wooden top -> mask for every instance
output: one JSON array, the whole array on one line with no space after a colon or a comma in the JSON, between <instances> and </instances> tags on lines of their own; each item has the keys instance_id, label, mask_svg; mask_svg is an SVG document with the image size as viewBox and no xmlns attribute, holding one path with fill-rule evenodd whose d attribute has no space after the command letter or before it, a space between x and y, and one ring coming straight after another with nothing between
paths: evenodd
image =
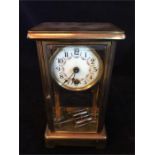
<instances>
[{"instance_id":1,"label":"wooden top","mask_svg":"<svg viewBox=\"0 0 155 155\"><path fill-rule=\"evenodd\" d=\"M42 23L32 28L28 31L27 37L30 39L125 39L125 36L124 31L123 31L117 27L112 24L108 23L84 23L66 22L68 23L60 22L45 22L47 23Z\"/></svg>"}]
</instances>

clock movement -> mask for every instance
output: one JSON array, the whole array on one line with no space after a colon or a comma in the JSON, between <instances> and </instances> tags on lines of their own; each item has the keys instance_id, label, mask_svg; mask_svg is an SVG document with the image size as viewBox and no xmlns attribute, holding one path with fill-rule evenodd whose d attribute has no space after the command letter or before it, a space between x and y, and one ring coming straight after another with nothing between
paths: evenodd
<instances>
[{"instance_id":1,"label":"clock movement","mask_svg":"<svg viewBox=\"0 0 155 155\"><path fill-rule=\"evenodd\" d=\"M47 147L52 147L56 145L79 145L86 146L84 145L97 146L103 146L107 140L107 135L105 125L105 116L109 84L113 64L116 42L118 40L125 39L124 31L109 23L73 23L75 22L63 23L59 22L53 23L47 22L49 23L43 23L30 29L28 32L28 39L36 39L39 62L42 80L43 94L47 117L47 125L45 133L45 142Z\"/></svg>"}]
</instances>

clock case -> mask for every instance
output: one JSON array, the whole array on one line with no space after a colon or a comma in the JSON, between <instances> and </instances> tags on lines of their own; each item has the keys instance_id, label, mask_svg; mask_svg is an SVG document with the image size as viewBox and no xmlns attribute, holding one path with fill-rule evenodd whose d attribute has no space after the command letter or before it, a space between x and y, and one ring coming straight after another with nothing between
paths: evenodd
<instances>
[{"instance_id":1,"label":"clock case","mask_svg":"<svg viewBox=\"0 0 155 155\"><path fill-rule=\"evenodd\" d=\"M28 38L37 40L36 41L39 61L42 80L43 92L46 111L47 117L47 125L45 133L45 142L47 147L52 147L56 145L80 145L84 146L86 145L99 147L99 146L103 147L107 139L107 135L105 127L105 115L107 102L108 92L110 80L114 59L116 43L116 40L120 40L125 38L124 32L115 26L111 24L107 23L42 23L28 31ZM59 48L71 45L77 46L81 45L90 47L96 50L103 62L103 73L99 82L89 89L85 91L81 91L81 93L84 97L84 93L88 99L90 99L91 103L89 106L87 105L82 108L89 107L91 112L95 114L97 120L95 125L95 129L92 127L87 128L87 126L82 129L84 130L75 129L71 127L64 129L62 125L57 126L55 123L55 119L61 117L62 113L62 108L64 108L63 112L68 111L74 113L76 105L80 105L80 101L83 106L85 102L85 98L83 98L78 95L76 99L72 100L77 102L74 107L73 104L65 106L66 104L63 105L62 102L68 100L67 98L62 99L63 95L65 97L70 93L70 97L77 96L74 94L79 94L80 92L76 92L68 91L62 88L51 78L49 66L51 57L55 51ZM91 94L91 97L88 97L88 94ZM82 107L80 106L79 111Z\"/></svg>"}]
</instances>

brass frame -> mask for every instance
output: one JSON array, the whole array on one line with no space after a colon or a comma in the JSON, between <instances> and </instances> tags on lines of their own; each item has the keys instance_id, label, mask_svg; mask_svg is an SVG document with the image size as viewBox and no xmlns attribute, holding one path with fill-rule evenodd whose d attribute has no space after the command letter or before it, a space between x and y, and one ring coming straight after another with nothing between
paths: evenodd
<instances>
[{"instance_id":1,"label":"brass frame","mask_svg":"<svg viewBox=\"0 0 155 155\"><path fill-rule=\"evenodd\" d=\"M46 49L47 45L58 45L62 46L67 45L106 45L105 54L104 73L101 78L100 82L100 86L98 94L98 98L97 102L99 106L99 113L98 128L96 133L90 133L89 132L88 137L84 135L87 133L81 133L77 134L80 139L83 140L89 140L91 135L94 134L94 140L97 140L102 139L104 142L107 139L105 127L105 115L107 100L107 96L110 78L111 74L114 55L115 42L113 41L98 40L98 41L91 40L87 40L83 41L84 40L78 41L72 40L68 41L60 40L50 40L52 41L45 40L39 41L41 40L37 40L38 54L40 64L40 68L42 77L43 89L45 99L47 119L47 129L45 133L45 139L46 145L52 146L51 141L53 144L53 140L57 139L58 140L62 139L64 138L60 135L62 134L65 136L70 136L70 134L72 134L73 135L71 139L75 139L76 137L75 133L65 133L56 132L54 129L54 125L52 113L53 109L54 98L54 91L51 86L54 84L49 74L48 57ZM52 139L54 135L55 139Z\"/></svg>"},{"instance_id":2,"label":"brass frame","mask_svg":"<svg viewBox=\"0 0 155 155\"><path fill-rule=\"evenodd\" d=\"M101 78L101 77L103 73L103 62L98 54L95 50L95 49L89 47L89 48L94 55L96 56L99 62L99 68L100 72L99 70L98 75L97 77L94 81L87 85L83 87L79 88L72 88L62 84L56 77L54 72L53 69L51 73L51 70L50 70L52 78L62 87L68 90L75 91L83 91L88 89L95 85ZM50 69L52 65L54 61L54 60L57 55L62 49L63 47L57 49L56 50L51 57L49 61L49 67ZM82 46L80 45L71 45L74 46Z\"/></svg>"},{"instance_id":3,"label":"brass frame","mask_svg":"<svg viewBox=\"0 0 155 155\"><path fill-rule=\"evenodd\" d=\"M30 39L97 39L95 40L100 39L98 40L105 39L113 39L118 40L125 39L125 35L123 31L122 32L120 31L115 31L111 32L107 31L90 31L92 32L88 31L84 31L81 33L82 32L70 31L64 31L60 32L54 31L28 31L28 33L27 37Z\"/></svg>"},{"instance_id":4,"label":"brass frame","mask_svg":"<svg viewBox=\"0 0 155 155\"><path fill-rule=\"evenodd\" d=\"M80 133L75 133L69 132L71 133L61 132L51 132L48 128L47 126L46 129L45 136L46 140L50 139L48 140L53 139L62 139L60 140L65 139L78 139L83 140L87 139L94 140L98 139L99 140L103 140L107 139L105 127L104 127L102 132L98 133L94 133L93 131L93 133L89 132L88 133L84 133L78 132Z\"/></svg>"},{"instance_id":5,"label":"brass frame","mask_svg":"<svg viewBox=\"0 0 155 155\"><path fill-rule=\"evenodd\" d=\"M84 23L80 25L79 31L64 31L64 27L61 28L61 30L56 27L57 25L53 23L48 23L50 24L41 25L38 27L33 28L28 31L27 37L30 39L35 39L37 44L37 48L40 67L45 104L47 117L47 128L45 134L45 142L50 148L57 140L60 144L62 140L65 140L65 145L69 142L66 140L71 140L69 145L72 145L72 140L82 140L84 145L86 140L96 142L100 141L105 142L107 138L106 134L105 125L105 116L107 100L109 86L112 70L114 58L116 42L114 41L118 40L125 39L125 35L123 31L114 26L114 27L110 24L108 28L104 28L104 23L101 24L102 29L98 29L98 25L96 28L96 24L91 25L91 23L87 24L86 29L83 29ZM102 72L104 67L104 74L102 74L100 80L98 81L99 87L97 91L93 91L94 95L93 103L95 104L96 97L97 99L96 103L98 104L99 114L98 124L98 128L96 133L61 133L55 131L54 127L53 112L52 114L54 103L59 101L59 92L55 88L55 82L51 76L49 72L49 59L52 54L47 52L47 45L52 45L56 46L57 45L61 46L72 45L106 45L104 63L102 70ZM51 31L47 28L51 26L56 28L52 30L59 30L57 31ZM93 25L94 29L88 29ZM66 23L66 27L68 27L69 23ZM68 30L73 30L70 26ZM78 23L74 23L74 25L79 25ZM82 30L87 30L83 32ZM101 61L103 62L103 57ZM59 112L58 115L59 118Z\"/></svg>"},{"instance_id":6,"label":"brass frame","mask_svg":"<svg viewBox=\"0 0 155 155\"><path fill-rule=\"evenodd\" d=\"M105 114L105 108L102 108L102 104L105 104L107 102L103 103L102 102L102 100L106 99L105 98L103 94L106 94L103 92L106 92L108 85L106 84L110 79L110 75L107 75L111 72L107 73L108 68L110 71L112 67L110 64L112 60L110 60L110 58L113 54L113 52L110 52L112 45L113 47L113 42L109 41L88 41L90 40L83 41L79 41L71 40L66 42L59 40L61 41L50 41L45 40L41 41L37 41L38 50L38 54L40 62L42 78L43 87L45 99L45 101L47 112L47 118L49 129L52 131L54 131L53 123L53 118L51 114L50 114L53 108L52 107L52 106L54 102L54 91L51 87L53 82L49 74L48 62L47 48L46 50L47 45L58 45L62 46L67 45L106 45L107 49L106 50L105 67L104 65L105 71L102 77L100 78L102 79L100 83L101 83L99 94L98 100L100 108L99 118L102 119L103 115L104 112ZM102 130L104 123L101 122L97 125L99 125L98 130L98 132ZM46 52L42 52L45 51L46 51ZM103 88L104 86L104 90ZM51 124L52 122L52 126Z\"/></svg>"}]
</instances>

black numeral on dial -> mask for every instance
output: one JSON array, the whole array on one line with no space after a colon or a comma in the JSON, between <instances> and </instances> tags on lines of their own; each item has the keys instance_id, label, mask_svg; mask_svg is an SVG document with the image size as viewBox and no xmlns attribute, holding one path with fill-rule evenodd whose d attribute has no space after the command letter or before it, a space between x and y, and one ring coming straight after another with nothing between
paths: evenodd
<instances>
[{"instance_id":1,"label":"black numeral on dial","mask_svg":"<svg viewBox=\"0 0 155 155\"><path fill-rule=\"evenodd\" d=\"M87 82L88 81L84 80L84 84L87 84Z\"/></svg>"},{"instance_id":2,"label":"black numeral on dial","mask_svg":"<svg viewBox=\"0 0 155 155\"><path fill-rule=\"evenodd\" d=\"M57 66L56 69L56 70L60 71L61 69L61 68Z\"/></svg>"},{"instance_id":3,"label":"black numeral on dial","mask_svg":"<svg viewBox=\"0 0 155 155\"><path fill-rule=\"evenodd\" d=\"M65 52L65 57L68 57L68 52Z\"/></svg>"},{"instance_id":4,"label":"black numeral on dial","mask_svg":"<svg viewBox=\"0 0 155 155\"><path fill-rule=\"evenodd\" d=\"M65 77L61 74L59 75L60 79L63 79Z\"/></svg>"},{"instance_id":5,"label":"black numeral on dial","mask_svg":"<svg viewBox=\"0 0 155 155\"><path fill-rule=\"evenodd\" d=\"M97 67L93 67L94 71L97 72Z\"/></svg>"},{"instance_id":6,"label":"black numeral on dial","mask_svg":"<svg viewBox=\"0 0 155 155\"><path fill-rule=\"evenodd\" d=\"M90 58L90 63L93 64L94 64L95 60L93 57L91 60Z\"/></svg>"},{"instance_id":7,"label":"black numeral on dial","mask_svg":"<svg viewBox=\"0 0 155 155\"><path fill-rule=\"evenodd\" d=\"M63 63L64 62L62 58L58 58L58 63Z\"/></svg>"},{"instance_id":8,"label":"black numeral on dial","mask_svg":"<svg viewBox=\"0 0 155 155\"><path fill-rule=\"evenodd\" d=\"M79 55L79 50L80 49L76 48L74 50L74 55Z\"/></svg>"},{"instance_id":9,"label":"black numeral on dial","mask_svg":"<svg viewBox=\"0 0 155 155\"><path fill-rule=\"evenodd\" d=\"M91 81L93 78L93 76L91 74L90 77Z\"/></svg>"}]
</instances>

